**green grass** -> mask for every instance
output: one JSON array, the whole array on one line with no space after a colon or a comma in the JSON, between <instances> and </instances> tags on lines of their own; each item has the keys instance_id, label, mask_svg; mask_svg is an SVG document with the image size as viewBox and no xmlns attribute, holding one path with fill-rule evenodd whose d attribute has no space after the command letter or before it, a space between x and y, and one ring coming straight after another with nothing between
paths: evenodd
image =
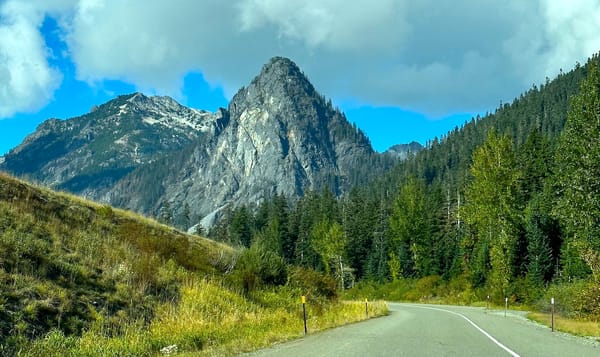
<instances>
[{"instance_id":1,"label":"green grass","mask_svg":"<svg viewBox=\"0 0 600 357\"><path fill-rule=\"evenodd\" d=\"M550 303L551 298L556 299L555 326L557 330L581 336L594 337L600 341L600 318L598 317L600 308L600 287L592 281L583 280L571 282L558 282L544 288L514 290L529 293L531 297L513 294L509 296L509 310L529 311L527 318L551 327ZM420 279L400 279L396 281L382 284L368 281L358 283L353 289L345 292L345 298L352 299L366 298L381 299L389 301L397 301L454 305L465 305L479 307L489 307L493 309L504 309L504 299L492 296L491 300L487 302L487 291L483 288L473 289L467 281L460 278L449 281L444 281L438 277L434 276Z\"/></svg>"},{"instance_id":2,"label":"green grass","mask_svg":"<svg viewBox=\"0 0 600 357\"><path fill-rule=\"evenodd\" d=\"M298 337L303 334L300 296L310 290L308 305L309 331L313 332L366 318L363 302L340 302L333 296L318 295L320 290L295 283L277 287L262 286L248 292L237 284L231 273L240 254L232 248L201 237L191 236L138 215L32 185L0 173L0 316L0 355L37 356L120 356L161 355L161 349L176 345L178 355L230 355L267 346L273 343ZM297 269L289 279L309 278L319 282L319 274ZM385 303L371 303L370 318L387 313Z\"/></svg>"},{"instance_id":3,"label":"green grass","mask_svg":"<svg viewBox=\"0 0 600 357\"><path fill-rule=\"evenodd\" d=\"M169 302L163 304L156 309L156 316L148 326L141 324L128 325L119 336L110 336L102 327L102 319L80 338L67 337L56 331L51 332L44 338L33 342L22 356L47 356L70 354L76 356L133 355L160 355L161 350L175 345L180 356L223 355L231 355L251 351L269 346L274 343L303 336L302 306L297 292L285 287L272 291L258 291L247 300L216 281L197 279L187 279L182 288L181 300L177 303ZM340 302L317 306L313 305L308 301L308 326L310 333L337 326L366 319L364 302ZM371 317L387 314L387 306L382 301L369 304L369 313Z\"/></svg>"},{"instance_id":4,"label":"green grass","mask_svg":"<svg viewBox=\"0 0 600 357\"><path fill-rule=\"evenodd\" d=\"M600 341L600 322L570 318L566 318L560 315L554 315L554 326L556 331L560 331L580 336L589 337L593 337ZM552 319L551 314L540 312L531 312L526 317L550 328L552 324Z\"/></svg>"}]
</instances>

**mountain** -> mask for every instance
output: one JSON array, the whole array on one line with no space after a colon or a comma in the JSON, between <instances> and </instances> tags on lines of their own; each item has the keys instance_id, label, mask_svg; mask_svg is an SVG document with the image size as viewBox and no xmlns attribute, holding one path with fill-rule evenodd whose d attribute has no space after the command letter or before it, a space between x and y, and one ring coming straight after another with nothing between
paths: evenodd
<instances>
[{"instance_id":1,"label":"mountain","mask_svg":"<svg viewBox=\"0 0 600 357\"><path fill-rule=\"evenodd\" d=\"M301 196L308 190L320 190L327 187L338 195L348 189L356 179L356 173L362 163L372 163L377 157L365 135L347 122L344 115L321 96L293 62L286 58L275 57L266 64L259 75L246 87L239 90L224 113L222 129L214 135L200 138L183 153L174 153L165 159L133 172L118 183L104 199L117 205L146 213L156 212L167 200L177 218L182 215L186 204L198 215L205 218L202 223L208 227L217 213L229 205L258 203L262 198L275 194L282 194L292 198ZM146 194L146 187L154 182L161 182L151 195Z\"/></svg>"},{"instance_id":2,"label":"mountain","mask_svg":"<svg viewBox=\"0 0 600 357\"><path fill-rule=\"evenodd\" d=\"M411 143L405 144L399 144L392 146L384 152L401 160L407 159L411 154L415 154L424 148L420 143L413 141Z\"/></svg>"},{"instance_id":3,"label":"mountain","mask_svg":"<svg viewBox=\"0 0 600 357\"><path fill-rule=\"evenodd\" d=\"M58 189L65 190L95 199L105 190L137 167L153 162L169 152L180 150L202 134L214 132L218 116L212 113L187 108L168 97L147 97L140 93L124 95L98 107L88 114L67 120L50 119L43 123L17 147L4 156L4 162L0 164L0 168L19 176L24 176L48 186Z\"/></svg>"},{"instance_id":4,"label":"mountain","mask_svg":"<svg viewBox=\"0 0 600 357\"><path fill-rule=\"evenodd\" d=\"M287 58L275 57L270 60L248 86L240 89L227 108L213 113L187 108L168 97L148 97L138 93L119 97L80 117L64 120L51 119L45 122L19 146L6 155L0 169L32 179L46 185L149 215L168 209L178 226L190 226L200 217L207 227L218 212L228 206L256 203L272 194L282 194L292 198L300 197L307 191L328 188L338 195L348 190L352 185L365 182L391 166L394 160L374 152L367 137L324 97L318 93L296 64Z\"/></svg>"}]
</instances>

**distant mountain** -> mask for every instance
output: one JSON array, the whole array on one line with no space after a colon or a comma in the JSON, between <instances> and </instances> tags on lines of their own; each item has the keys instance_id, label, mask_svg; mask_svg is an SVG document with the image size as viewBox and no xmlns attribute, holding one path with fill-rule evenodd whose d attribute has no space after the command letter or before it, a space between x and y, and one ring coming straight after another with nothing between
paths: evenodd
<instances>
[{"instance_id":1,"label":"distant mountain","mask_svg":"<svg viewBox=\"0 0 600 357\"><path fill-rule=\"evenodd\" d=\"M168 97L147 97L140 93L121 96L100 106L88 114L67 120L50 119L43 123L17 147L6 154L0 168L20 176L24 176L51 187L72 192L94 199L100 198L99 193L111 187L119 180L136 168L153 162L170 152L180 150L205 133L214 133L218 120L218 115L185 107Z\"/></svg>"},{"instance_id":2,"label":"distant mountain","mask_svg":"<svg viewBox=\"0 0 600 357\"><path fill-rule=\"evenodd\" d=\"M265 64L260 73L247 87L240 89L227 108L213 113L188 108L167 97L148 97L138 93L119 97L82 116L63 121L52 119L45 122L19 146L6 155L0 169L35 180L51 187L70 191L97 200L152 215L167 207L179 226L190 226L199 216L207 227L219 211L230 205L251 204L276 193L292 198L302 196L306 191L327 188L340 195L356 183L363 183L385 171L395 160L374 152L367 137L324 97L318 93L300 69L290 59L275 57Z\"/></svg>"},{"instance_id":3,"label":"distant mountain","mask_svg":"<svg viewBox=\"0 0 600 357\"><path fill-rule=\"evenodd\" d=\"M386 153L401 160L405 160L407 158L412 154L415 154L424 148L420 143L413 141L408 144L398 144L390 147L385 153Z\"/></svg>"}]
</instances>

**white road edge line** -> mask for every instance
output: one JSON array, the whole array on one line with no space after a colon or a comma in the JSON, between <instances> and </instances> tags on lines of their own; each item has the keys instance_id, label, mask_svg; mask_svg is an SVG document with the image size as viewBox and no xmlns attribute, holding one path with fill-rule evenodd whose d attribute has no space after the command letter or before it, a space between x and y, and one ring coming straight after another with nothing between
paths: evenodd
<instances>
[{"instance_id":1,"label":"white road edge line","mask_svg":"<svg viewBox=\"0 0 600 357\"><path fill-rule=\"evenodd\" d=\"M497 340L492 336L484 330L463 314L456 312L439 308L423 306L412 305L414 307L426 309L435 310L446 312L457 315L463 318L467 321L484 335L497 345L503 349L514 357L520 357L520 355L510 349Z\"/></svg>"}]
</instances>

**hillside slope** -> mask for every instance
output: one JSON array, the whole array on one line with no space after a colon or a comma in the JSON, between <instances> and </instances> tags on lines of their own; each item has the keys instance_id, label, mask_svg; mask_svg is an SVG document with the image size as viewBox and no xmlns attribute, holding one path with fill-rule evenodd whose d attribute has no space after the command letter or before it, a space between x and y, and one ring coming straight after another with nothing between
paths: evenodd
<instances>
[{"instance_id":1,"label":"hillside slope","mask_svg":"<svg viewBox=\"0 0 600 357\"><path fill-rule=\"evenodd\" d=\"M252 292L244 288L238 282L270 274L263 271L273 260L273 255L261 255L262 259L248 262L247 254L210 240L186 234L131 213L34 186L0 172L0 356L159 356L169 351L202 355L231 355L267 346L273 342L302 336L302 319L298 317L299 297L307 294L312 309L310 327L314 331L366 318L363 302L341 303L335 299L335 285L318 273L296 268L283 268L283 287L254 280ZM386 313L385 303L371 303L370 317Z\"/></svg>"},{"instance_id":2,"label":"hillside slope","mask_svg":"<svg viewBox=\"0 0 600 357\"><path fill-rule=\"evenodd\" d=\"M102 316L106 329L118 328L126 321L150 321L154 308L162 301L176 301L180 298L179 279L174 272L179 269L204 275L219 275L231 268L234 251L229 247L198 237L186 235L173 229L128 213L36 187L0 173L0 298L0 345L5 347L17 345L28 339L40 337L53 328L76 335L87 329Z\"/></svg>"}]
</instances>

